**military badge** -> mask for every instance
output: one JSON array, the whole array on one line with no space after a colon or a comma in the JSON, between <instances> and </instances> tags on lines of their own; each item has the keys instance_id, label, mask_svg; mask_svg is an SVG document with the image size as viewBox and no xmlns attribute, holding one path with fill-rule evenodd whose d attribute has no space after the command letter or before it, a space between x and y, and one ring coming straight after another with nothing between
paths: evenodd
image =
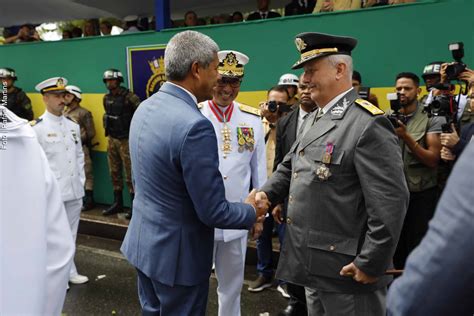
<instances>
[{"instance_id":1,"label":"military badge","mask_svg":"<svg viewBox=\"0 0 474 316\"><path fill-rule=\"evenodd\" d=\"M315 173L321 181L325 181L329 179L329 178L332 174L329 168L332 159L332 155L334 148L334 144L330 142L329 141L326 145L326 149L321 160L322 160L322 162L318 167Z\"/></svg>"},{"instance_id":2,"label":"military badge","mask_svg":"<svg viewBox=\"0 0 474 316\"><path fill-rule=\"evenodd\" d=\"M344 113L345 107L343 105L339 105L339 104L335 106L331 109L331 115L338 116L342 115L343 111Z\"/></svg>"},{"instance_id":3,"label":"military badge","mask_svg":"<svg viewBox=\"0 0 474 316\"><path fill-rule=\"evenodd\" d=\"M64 80L63 78L58 78L57 82L56 84L58 88L63 88L65 87Z\"/></svg>"},{"instance_id":4,"label":"military badge","mask_svg":"<svg viewBox=\"0 0 474 316\"><path fill-rule=\"evenodd\" d=\"M323 164L320 164L316 171L316 174L321 181L325 181L328 180L331 175L332 175L331 172L327 166Z\"/></svg>"},{"instance_id":5,"label":"military badge","mask_svg":"<svg viewBox=\"0 0 474 316\"><path fill-rule=\"evenodd\" d=\"M245 150L249 150L251 153L254 149L255 144L254 133L253 128L249 127L237 127L238 144L239 144L238 152L242 154Z\"/></svg>"},{"instance_id":6,"label":"military badge","mask_svg":"<svg viewBox=\"0 0 474 316\"><path fill-rule=\"evenodd\" d=\"M307 46L307 45L304 41L304 40L300 38L296 38L295 40L295 44L299 52L300 52L306 48Z\"/></svg>"}]
</instances>

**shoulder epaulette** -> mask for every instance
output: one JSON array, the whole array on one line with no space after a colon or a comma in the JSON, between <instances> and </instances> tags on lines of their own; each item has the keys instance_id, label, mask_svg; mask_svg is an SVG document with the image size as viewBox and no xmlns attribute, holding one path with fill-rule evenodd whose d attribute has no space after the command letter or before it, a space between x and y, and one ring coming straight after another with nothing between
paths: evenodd
<instances>
[{"instance_id":1,"label":"shoulder epaulette","mask_svg":"<svg viewBox=\"0 0 474 316\"><path fill-rule=\"evenodd\" d=\"M197 104L198 109L202 109L204 107L204 103L206 102L201 102Z\"/></svg>"},{"instance_id":2,"label":"shoulder epaulette","mask_svg":"<svg viewBox=\"0 0 474 316\"><path fill-rule=\"evenodd\" d=\"M260 110L254 107L247 105L243 104L239 104L239 109L244 112L252 114L260 117L261 115Z\"/></svg>"},{"instance_id":3,"label":"shoulder epaulette","mask_svg":"<svg viewBox=\"0 0 474 316\"><path fill-rule=\"evenodd\" d=\"M381 115L385 112L368 101L363 99L356 99L355 102L357 104L369 112L373 115Z\"/></svg>"},{"instance_id":4,"label":"shoulder epaulette","mask_svg":"<svg viewBox=\"0 0 474 316\"><path fill-rule=\"evenodd\" d=\"M39 119L34 119L36 120L29 121L30 126L32 126L32 127L39 123L44 119L41 118L37 118Z\"/></svg>"},{"instance_id":5,"label":"shoulder epaulette","mask_svg":"<svg viewBox=\"0 0 474 316\"><path fill-rule=\"evenodd\" d=\"M71 117L67 116L65 116L66 118L77 124L79 124L76 120Z\"/></svg>"}]
</instances>

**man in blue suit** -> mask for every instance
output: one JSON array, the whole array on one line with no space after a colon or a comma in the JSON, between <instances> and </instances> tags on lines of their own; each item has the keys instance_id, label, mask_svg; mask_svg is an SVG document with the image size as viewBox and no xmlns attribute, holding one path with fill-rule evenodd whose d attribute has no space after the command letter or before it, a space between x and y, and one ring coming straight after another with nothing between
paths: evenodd
<instances>
[{"instance_id":1,"label":"man in blue suit","mask_svg":"<svg viewBox=\"0 0 474 316\"><path fill-rule=\"evenodd\" d=\"M196 103L212 98L212 88L217 83L218 46L211 38L195 31L185 31L174 36L168 43L164 57L167 80L158 92L142 103L133 116L130 133L130 150L135 191L134 214L121 249L128 261L137 268L140 300L144 315L205 315L214 241L214 228L231 229L251 229L257 219L262 220L268 205L255 205L255 190L246 199L246 204L226 201L223 180L218 168L217 141L212 123L200 113Z\"/></svg>"},{"instance_id":2,"label":"man in blue suit","mask_svg":"<svg viewBox=\"0 0 474 316\"><path fill-rule=\"evenodd\" d=\"M474 219L474 181L472 176L474 172L474 142L471 142L457 162L448 180L447 185L440 200L428 231L421 243L411 254L408 258L404 274L393 283L388 296L387 309L389 315L417 315L421 316L452 315L474 315L474 270L472 266L474 255L474 231L473 227Z\"/></svg>"}]
</instances>

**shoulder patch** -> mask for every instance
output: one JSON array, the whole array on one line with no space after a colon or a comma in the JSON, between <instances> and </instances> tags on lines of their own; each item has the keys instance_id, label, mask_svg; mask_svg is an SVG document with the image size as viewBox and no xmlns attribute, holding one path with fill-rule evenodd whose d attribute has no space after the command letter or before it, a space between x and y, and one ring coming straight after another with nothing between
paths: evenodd
<instances>
[{"instance_id":1,"label":"shoulder patch","mask_svg":"<svg viewBox=\"0 0 474 316\"><path fill-rule=\"evenodd\" d=\"M204 104L206 101L202 102L201 102L197 104L197 108L201 110L204 106Z\"/></svg>"},{"instance_id":2,"label":"shoulder patch","mask_svg":"<svg viewBox=\"0 0 474 316\"><path fill-rule=\"evenodd\" d=\"M244 112L252 114L260 117L261 115L260 110L254 107L247 105L243 104L239 104L239 109Z\"/></svg>"},{"instance_id":3,"label":"shoulder patch","mask_svg":"<svg viewBox=\"0 0 474 316\"><path fill-rule=\"evenodd\" d=\"M71 117L67 116L65 116L66 118L77 124L79 124L76 120Z\"/></svg>"},{"instance_id":4,"label":"shoulder patch","mask_svg":"<svg viewBox=\"0 0 474 316\"><path fill-rule=\"evenodd\" d=\"M29 121L30 126L32 126L32 127L39 123L44 119L41 118L37 118L39 119L34 119L36 120Z\"/></svg>"},{"instance_id":5,"label":"shoulder patch","mask_svg":"<svg viewBox=\"0 0 474 316\"><path fill-rule=\"evenodd\" d=\"M373 115L381 115L385 113L385 112L380 109L368 101L363 99L356 99L355 102L357 104L369 112Z\"/></svg>"}]
</instances>

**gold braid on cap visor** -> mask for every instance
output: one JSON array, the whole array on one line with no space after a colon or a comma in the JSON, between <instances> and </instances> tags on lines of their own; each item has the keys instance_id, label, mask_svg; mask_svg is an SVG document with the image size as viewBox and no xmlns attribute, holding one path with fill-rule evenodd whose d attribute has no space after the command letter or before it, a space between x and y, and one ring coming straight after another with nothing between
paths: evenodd
<instances>
[{"instance_id":1,"label":"gold braid on cap visor","mask_svg":"<svg viewBox=\"0 0 474 316\"><path fill-rule=\"evenodd\" d=\"M314 49L309 51L302 54L301 55L301 60L303 61L318 55L324 53L336 53L338 52L338 48L324 48L320 49Z\"/></svg>"}]
</instances>

